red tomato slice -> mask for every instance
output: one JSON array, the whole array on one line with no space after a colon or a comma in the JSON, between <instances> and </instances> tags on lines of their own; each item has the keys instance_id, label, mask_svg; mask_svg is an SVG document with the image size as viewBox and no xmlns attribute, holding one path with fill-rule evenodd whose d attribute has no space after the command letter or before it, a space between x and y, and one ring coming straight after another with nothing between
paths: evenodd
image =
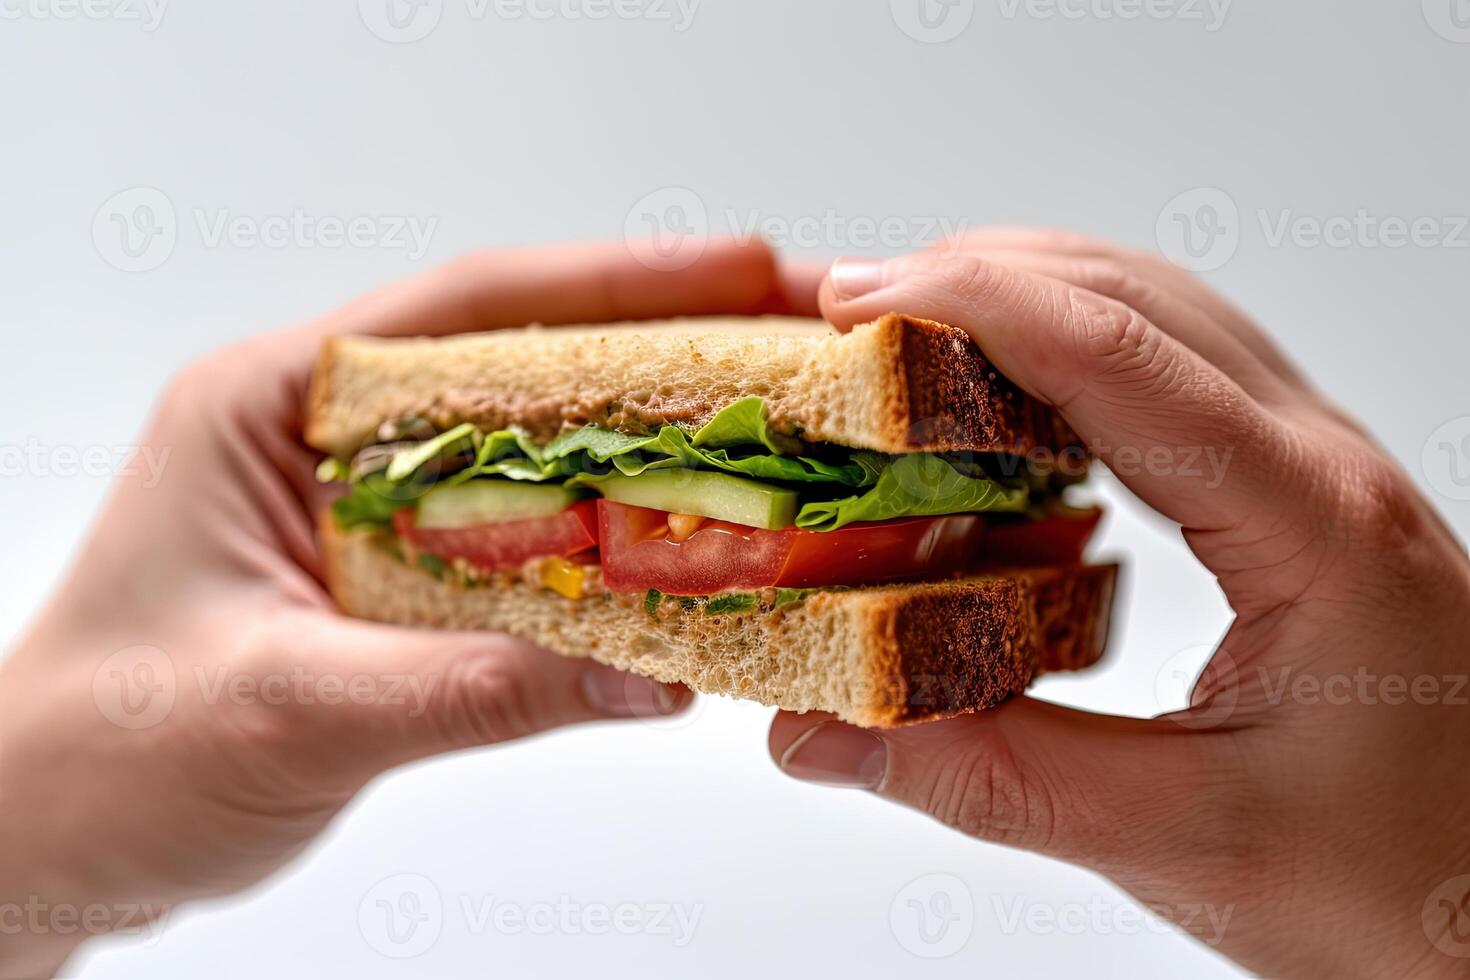
<instances>
[{"instance_id":1,"label":"red tomato slice","mask_svg":"<svg viewBox=\"0 0 1470 980\"><path fill-rule=\"evenodd\" d=\"M996 566L1070 565L1078 563L1102 516L1100 508L1082 509L1067 508L1039 520L1015 519L994 522L990 525L984 556L986 564Z\"/></svg>"},{"instance_id":2,"label":"red tomato slice","mask_svg":"<svg viewBox=\"0 0 1470 980\"><path fill-rule=\"evenodd\" d=\"M612 592L633 592L653 589L677 595L705 595L725 590L866 584L915 577L940 577L970 565L984 542L985 523L979 515L965 514L850 525L833 531L817 532L792 528L764 530L723 522L709 522L682 542L668 539L667 513L598 500L597 504L604 582Z\"/></svg>"},{"instance_id":3,"label":"red tomato slice","mask_svg":"<svg viewBox=\"0 0 1470 980\"><path fill-rule=\"evenodd\" d=\"M489 571L513 571L534 558L574 555L597 547L597 514L594 500L583 500L554 516L476 525L451 529L416 527L414 509L405 507L394 514L394 525L399 536L421 550L449 560L461 558L477 569Z\"/></svg>"}]
</instances>

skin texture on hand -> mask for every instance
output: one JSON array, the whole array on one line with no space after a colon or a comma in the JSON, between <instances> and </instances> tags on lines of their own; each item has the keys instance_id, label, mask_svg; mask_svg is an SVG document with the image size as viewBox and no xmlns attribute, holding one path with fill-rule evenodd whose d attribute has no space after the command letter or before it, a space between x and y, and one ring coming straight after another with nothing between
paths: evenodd
<instances>
[{"instance_id":1,"label":"skin texture on hand","mask_svg":"<svg viewBox=\"0 0 1470 980\"><path fill-rule=\"evenodd\" d=\"M351 621L336 613L323 589L313 523L331 495L312 478L317 457L299 438L307 380L322 338L337 333L419 335L545 323L603 321L703 313L791 312L780 271L766 247L715 244L684 271L658 273L639 264L623 245L485 252L367 297L316 323L247 341L188 367L165 394L142 444L165 465L155 486L140 473L120 481L66 582L0 669L0 903L39 923L7 932L0 946L0 977L50 975L79 940L108 928L137 929L183 900L232 892L258 881L297 854L370 779L396 765L445 751L503 742L572 723L674 713L689 693L581 660L563 659L501 635L415 630ZM85 929L50 918L66 908L93 916ZM801 289L813 314L817 275Z\"/></svg>"},{"instance_id":2,"label":"skin texture on hand","mask_svg":"<svg viewBox=\"0 0 1470 980\"><path fill-rule=\"evenodd\" d=\"M893 310L966 328L1002 373L1057 409L1138 498L1181 526L1188 547L1218 580L1236 618L1195 687L1188 710L1150 720L1105 717L1020 697L991 712L900 730L870 733L819 715L779 715L771 730L771 754L791 776L872 790L974 836L1092 867L1234 960L1269 977L1464 976L1470 963L1470 877L1470 794L1470 708L1465 707L1466 637L1470 635L1470 568L1464 549L1403 474L1357 425L1317 394L1246 317L1191 277L1153 256L1066 234L1004 229L982 231L946 248L881 262L841 260L821 287L821 312L842 330ZM1185 463L1203 450L1230 461L1222 476Z\"/></svg>"}]
</instances>

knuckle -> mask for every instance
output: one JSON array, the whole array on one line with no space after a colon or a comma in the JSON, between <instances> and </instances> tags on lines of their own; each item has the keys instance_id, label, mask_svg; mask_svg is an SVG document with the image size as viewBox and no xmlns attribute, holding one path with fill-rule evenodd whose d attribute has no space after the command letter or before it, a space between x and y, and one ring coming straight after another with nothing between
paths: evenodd
<instances>
[{"instance_id":1,"label":"knuckle","mask_svg":"<svg viewBox=\"0 0 1470 980\"><path fill-rule=\"evenodd\" d=\"M940 262L937 273L940 286L956 300L966 304L983 304L992 301L1005 286L1003 271L998 266L973 256L957 256Z\"/></svg>"},{"instance_id":2,"label":"knuckle","mask_svg":"<svg viewBox=\"0 0 1470 980\"><path fill-rule=\"evenodd\" d=\"M1339 488L1335 509L1338 515L1339 527L1350 546L1360 546L1374 551L1395 550L1416 539L1422 532L1418 510L1415 506L1415 495L1405 476L1387 460L1367 450L1346 453L1341 459L1339 479L1334 481Z\"/></svg>"},{"instance_id":3,"label":"knuckle","mask_svg":"<svg viewBox=\"0 0 1470 980\"><path fill-rule=\"evenodd\" d=\"M1072 329L1075 352L1084 367L1084 375L1141 389L1143 394L1161 394L1173 388L1175 380L1165 367L1163 336L1150 322L1129 305L1074 293L1067 319Z\"/></svg>"},{"instance_id":4,"label":"knuckle","mask_svg":"<svg viewBox=\"0 0 1470 980\"><path fill-rule=\"evenodd\" d=\"M1153 293L1153 287L1136 273L1128 264L1113 258L1099 258L1082 261L1079 279L1083 286L1091 291L1127 304L1131 307L1137 307Z\"/></svg>"},{"instance_id":5,"label":"knuckle","mask_svg":"<svg viewBox=\"0 0 1470 980\"><path fill-rule=\"evenodd\" d=\"M971 747L944 762L935 773L924 809L946 825L984 839L1045 851L1053 835L1055 808L1045 788L1028 780L1011 753L1000 739L983 739L983 744Z\"/></svg>"}]
</instances>

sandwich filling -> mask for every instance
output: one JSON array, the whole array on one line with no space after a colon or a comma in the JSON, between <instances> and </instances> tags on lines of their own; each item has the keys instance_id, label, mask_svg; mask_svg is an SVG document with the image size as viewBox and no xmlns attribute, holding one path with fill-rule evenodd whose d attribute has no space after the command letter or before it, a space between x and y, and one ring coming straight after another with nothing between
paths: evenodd
<instances>
[{"instance_id":1,"label":"sandwich filling","mask_svg":"<svg viewBox=\"0 0 1470 980\"><path fill-rule=\"evenodd\" d=\"M470 423L437 433L423 420L406 419L383 426L376 441L349 460L326 459L318 479L350 485L332 509L339 528L375 531L403 558L437 576L467 586L518 578L574 599L597 594L642 594L652 613L670 596L714 612L736 612L798 600L811 589L957 576L988 567L1075 563L1096 524L1097 511L1068 508L1061 499L1068 480L1055 471L1039 472L1013 457L990 453L889 455L806 441L772 430L761 398L746 398L727 407L695 431L668 424L651 433L628 433L586 425L540 445L521 430L482 431Z\"/></svg>"}]
</instances>

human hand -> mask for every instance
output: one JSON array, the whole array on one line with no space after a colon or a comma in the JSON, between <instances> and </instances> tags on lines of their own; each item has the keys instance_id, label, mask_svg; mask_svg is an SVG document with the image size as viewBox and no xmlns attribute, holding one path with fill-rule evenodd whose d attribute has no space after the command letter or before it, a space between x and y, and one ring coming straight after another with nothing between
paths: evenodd
<instances>
[{"instance_id":1,"label":"human hand","mask_svg":"<svg viewBox=\"0 0 1470 980\"><path fill-rule=\"evenodd\" d=\"M689 693L580 660L558 658L502 635L411 630L352 621L337 615L322 588L313 524L329 493L312 479L317 456L299 442L303 398L320 341L334 333L430 334L518 325L784 309L777 269L768 249L715 244L687 270L660 274L642 266L621 246L486 252L365 298L317 323L244 342L193 364L173 381L140 450L153 465L122 481L49 608L0 667L0 908L22 911L21 932L9 927L0 952L0 976L50 975L81 938L111 928L140 928L181 900L226 893L256 882L300 851L371 778L393 766L432 754L510 740L571 723L678 712ZM49 914L69 907L92 916L84 927L59 925Z\"/></svg>"},{"instance_id":2,"label":"human hand","mask_svg":"<svg viewBox=\"0 0 1470 980\"><path fill-rule=\"evenodd\" d=\"M821 311L842 330L894 310L967 328L1002 373L1058 410L1140 499L1180 525L1192 553L1216 576L1237 618L1194 688L1189 709L1151 720L1104 717L1021 697L991 712L900 730L867 733L824 716L779 715L770 733L771 754L797 778L869 788L982 839L1040 852L1093 868L1243 965L1271 976L1463 976L1470 945L1470 877L1470 804L1464 641L1470 633L1470 571L1464 549L1404 475L1361 429L1311 389L1247 318L1197 281L1156 257L1065 234L996 230L972 235L955 249L910 255L881 263L843 259L822 286ZM1213 451L1224 471L1187 463Z\"/></svg>"}]
</instances>

